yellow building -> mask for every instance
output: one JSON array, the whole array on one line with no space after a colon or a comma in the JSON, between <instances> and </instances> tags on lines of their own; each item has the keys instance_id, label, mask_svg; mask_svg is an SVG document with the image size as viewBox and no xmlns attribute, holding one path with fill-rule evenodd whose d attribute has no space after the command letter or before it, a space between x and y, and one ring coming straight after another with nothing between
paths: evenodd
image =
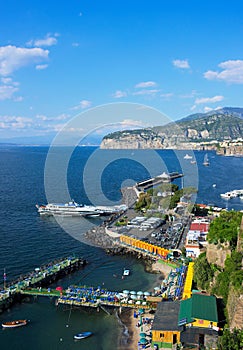
<instances>
[{"instance_id":1,"label":"yellow building","mask_svg":"<svg viewBox=\"0 0 243 350\"><path fill-rule=\"evenodd\" d=\"M176 344L180 344L180 333L181 327L178 326L178 317L180 305L180 301L168 302L164 302L158 303L151 331L152 331L152 346L158 349L162 348L166 348L170 349L175 348Z\"/></svg>"}]
</instances>

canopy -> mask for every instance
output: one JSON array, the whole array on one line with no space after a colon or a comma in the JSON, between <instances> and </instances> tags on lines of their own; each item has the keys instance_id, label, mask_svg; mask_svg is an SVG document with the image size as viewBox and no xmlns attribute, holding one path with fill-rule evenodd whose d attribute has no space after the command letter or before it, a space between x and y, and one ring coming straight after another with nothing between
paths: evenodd
<instances>
[{"instance_id":1,"label":"canopy","mask_svg":"<svg viewBox=\"0 0 243 350\"><path fill-rule=\"evenodd\" d=\"M59 286L57 287L56 288L57 291L62 291L64 289L60 286Z\"/></svg>"},{"instance_id":2,"label":"canopy","mask_svg":"<svg viewBox=\"0 0 243 350\"><path fill-rule=\"evenodd\" d=\"M148 343L147 339L143 338L140 339L140 344L147 344Z\"/></svg>"},{"instance_id":3,"label":"canopy","mask_svg":"<svg viewBox=\"0 0 243 350\"><path fill-rule=\"evenodd\" d=\"M142 332L141 331L140 336L142 338L144 338L148 335L146 333Z\"/></svg>"}]
</instances>

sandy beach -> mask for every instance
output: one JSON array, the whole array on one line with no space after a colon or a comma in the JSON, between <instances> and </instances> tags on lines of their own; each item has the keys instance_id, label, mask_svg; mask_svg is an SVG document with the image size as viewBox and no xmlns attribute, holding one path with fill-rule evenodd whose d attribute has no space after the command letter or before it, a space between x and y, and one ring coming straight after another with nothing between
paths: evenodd
<instances>
[{"instance_id":1,"label":"sandy beach","mask_svg":"<svg viewBox=\"0 0 243 350\"><path fill-rule=\"evenodd\" d=\"M146 333L146 339L151 340L151 330L154 314L152 314L147 311L140 316L140 314L136 319L134 316L134 310L128 310L130 311L125 311L119 316L122 322L127 329L125 332L126 334L122 336L120 342L119 346L119 350L139 350L138 343L140 339L140 333ZM158 274L158 278L156 282L156 287L160 284L163 279L167 278L172 268L172 267L162 262L157 261L152 264L151 272L152 271ZM140 324L140 320L144 320L149 319L148 323L144 323ZM147 350L152 350L148 343L146 347Z\"/></svg>"}]
</instances>

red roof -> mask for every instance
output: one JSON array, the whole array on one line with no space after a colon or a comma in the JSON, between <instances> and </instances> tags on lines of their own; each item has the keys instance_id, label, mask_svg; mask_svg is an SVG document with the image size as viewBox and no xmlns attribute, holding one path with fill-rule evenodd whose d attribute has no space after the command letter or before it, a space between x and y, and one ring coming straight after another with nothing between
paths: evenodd
<instances>
[{"instance_id":1,"label":"red roof","mask_svg":"<svg viewBox=\"0 0 243 350\"><path fill-rule=\"evenodd\" d=\"M209 227L209 223L193 223L195 222L191 223L190 228L191 231L197 231L204 232L208 232Z\"/></svg>"}]
</instances>

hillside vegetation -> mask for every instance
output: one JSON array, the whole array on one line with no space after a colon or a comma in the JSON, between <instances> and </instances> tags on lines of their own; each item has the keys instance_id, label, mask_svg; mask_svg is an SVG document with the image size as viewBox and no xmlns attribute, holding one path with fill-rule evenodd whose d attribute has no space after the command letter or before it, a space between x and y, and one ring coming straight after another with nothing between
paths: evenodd
<instances>
[{"instance_id":1,"label":"hillside vegetation","mask_svg":"<svg viewBox=\"0 0 243 350\"><path fill-rule=\"evenodd\" d=\"M149 148L155 148L159 149L168 148L189 148L190 143L199 144L205 142L207 143L215 141L214 147L216 148L218 142L235 140L238 139L243 138L243 119L241 114L234 113L230 114L222 111L221 113L207 114L201 114L197 116L190 117L162 126L158 126L151 128L131 130L120 131L108 134L102 139L101 148L138 148L142 149ZM213 147L212 143L209 147Z\"/></svg>"}]
</instances>

